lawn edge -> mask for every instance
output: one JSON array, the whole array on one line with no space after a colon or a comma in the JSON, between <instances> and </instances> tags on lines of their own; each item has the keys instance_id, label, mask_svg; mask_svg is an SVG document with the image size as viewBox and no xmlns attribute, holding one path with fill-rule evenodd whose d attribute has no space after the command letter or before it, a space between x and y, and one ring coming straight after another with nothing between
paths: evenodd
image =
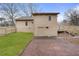
<instances>
[{"instance_id":1,"label":"lawn edge","mask_svg":"<svg viewBox=\"0 0 79 59\"><path fill-rule=\"evenodd\" d=\"M32 42L32 41L31 39L28 43L28 44L27 43L21 52L20 50L20 53L16 56L21 56L25 50L28 45ZM33 38L32 37L32 39L33 39Z\"/></svg>"}]
</instances>

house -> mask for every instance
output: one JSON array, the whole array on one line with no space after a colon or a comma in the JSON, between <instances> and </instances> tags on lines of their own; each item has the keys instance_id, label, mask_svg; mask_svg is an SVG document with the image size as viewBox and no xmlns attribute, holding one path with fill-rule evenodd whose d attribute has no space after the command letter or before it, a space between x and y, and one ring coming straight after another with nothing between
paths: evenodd
<instances>
[{"instance_id":1,"label":"house","mask_svg":"<svg viewBox=\"0 0 79 59\"><path fill-rule=\"evenodd\" d=\"M33 32L33 26L34 28L33 19L32 17L21 17L16 19L16 24L17 32Z\"/></svg>"},{"instance_id":2,"label":"house","mask_svg":"<svg viewBox=\"0 0 79 59\"><path fill-rule=\"evenodd\" d=\"M32 17L25 17L17 18L16 21L16 27L18 32L33 32L34 34L34 36L51 36L49 37L53 36L57 36L57 15L60 13L34 13L33 12Z\"/></svg>"}]
</instances>

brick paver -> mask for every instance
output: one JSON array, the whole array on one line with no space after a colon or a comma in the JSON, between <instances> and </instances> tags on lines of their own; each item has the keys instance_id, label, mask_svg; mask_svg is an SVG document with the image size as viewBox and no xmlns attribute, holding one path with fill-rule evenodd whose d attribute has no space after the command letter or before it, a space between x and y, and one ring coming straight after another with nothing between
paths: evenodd
<instances>
[{"instance_id":1,"label":"brick paver","mask_svg":"<svg viewBox=\"0 0 79 59\"><path fill-rule=\"evenodd\" d=\"M27 46L29 47L26 47L24 51L21 55L24 56L79 56L79 46L71 43L66 40L65 40L61 37L56 37L58 38L44 39L40 38L42 39L33 39L33 41Z\"/></svg>"}]
</instances>

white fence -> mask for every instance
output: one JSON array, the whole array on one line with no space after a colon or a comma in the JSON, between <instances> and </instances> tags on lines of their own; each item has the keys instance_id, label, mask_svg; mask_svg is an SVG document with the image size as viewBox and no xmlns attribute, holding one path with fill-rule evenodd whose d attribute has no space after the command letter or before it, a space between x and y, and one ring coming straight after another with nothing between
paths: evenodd
<instances>
[{"instance_id":1,"label":"white fence","mask_svg":"<svg viewBox=\"0 0 79 59\"><path fill-rule=\"evenodd\" d=\"M12 26L8 27L0 27L0 36L7 34L14 32L16 32L16 28Z\"/></svg>"}]
</instances>

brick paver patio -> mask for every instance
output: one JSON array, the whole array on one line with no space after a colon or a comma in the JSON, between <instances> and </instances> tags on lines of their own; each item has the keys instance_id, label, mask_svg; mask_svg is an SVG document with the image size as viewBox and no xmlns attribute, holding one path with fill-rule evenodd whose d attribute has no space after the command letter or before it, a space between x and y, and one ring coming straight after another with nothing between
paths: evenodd
<instances>
[{"instance_id":1,"label":"brick paver patio","mask_svg":"<svg viewBox=\"0 0 79 59\"><path fill-rule=\"evenodd\" d=\"M27 46L29 47L26 47L24 51L21 55L24 56L79 56L79 45L76 45L71 43L66 40L65 41L62 37L58 37L56 38L52 38L48 39L50 38L46 39L41 39L43 38L37 39L33 39L33 41Z\"/></svg>"}]
</instances>

